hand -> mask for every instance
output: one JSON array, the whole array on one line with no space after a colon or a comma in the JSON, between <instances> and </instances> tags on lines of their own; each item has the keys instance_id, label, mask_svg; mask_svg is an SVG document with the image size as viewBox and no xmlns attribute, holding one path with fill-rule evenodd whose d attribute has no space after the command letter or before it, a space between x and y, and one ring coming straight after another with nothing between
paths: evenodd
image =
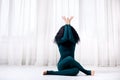
<instances>
[{"instance_id":1,"label":"hand","mask_svg":"<svg viewBox=\"0 0 120 80\"><path fill-rule=\"evenodd\" d=\"M71 20L75 17L71 16L69 20L69 22L70 24Z\"/></svg>"},{"instance_id":2,"label":"hand","mask_svg":"<svg viewBox=\"0 0 120 80\"><path fill-rule=\"evenodd\" d=\"M67 18L64 16L62 16L62 19L66 22L64 23L69 24L69 18Z\"/></svg>"},{"instance_id":3,"label":"hand","mask_svg":"<svg viewBox=\"0 0 120 80\"><path fill-rule=\"evenodd\" d=\"M67 16L67 18L64 16L62 16L62 18L65 22L66 24L70 24L70 23L73 18L73 17L72 15L69 19Z\"/></svg>"}]
</instances>

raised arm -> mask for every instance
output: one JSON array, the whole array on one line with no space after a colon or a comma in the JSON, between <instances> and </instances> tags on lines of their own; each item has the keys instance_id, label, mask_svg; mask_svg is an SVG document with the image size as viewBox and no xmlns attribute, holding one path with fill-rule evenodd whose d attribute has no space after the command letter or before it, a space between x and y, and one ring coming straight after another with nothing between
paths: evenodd
<instances>
[{"instance_id":1,"label":"raised arm","mask_svg":"<svg viewBox=\"0 0 120 80\"><path fill-rule=\"evenodd\" d=\"M63 36L60 41L59 43L62 43L68 40L74 43L75 42L74 39L71 27L70 23L73 18L73 16L69 18L67 18L64 16L61 18L65 21L66 25L64 25L64 32Z\"/></svg>"},{"instance_id":2,"label":"raised arm","mask_svg":"<svg viewBox=\"0 0 120 80\"><path fill-rule=\"evenodd\" d=\"M66 23L63 27L63 35L61 39L57 41L58 44L63 43L69 40L70 41L74 43L75 43L75 42L72 30L72 25L71 27L70 23L73 18L73 16L69 18L66 18L64 15L62 18L65 22Z\"/></svg>"}]
</instances>

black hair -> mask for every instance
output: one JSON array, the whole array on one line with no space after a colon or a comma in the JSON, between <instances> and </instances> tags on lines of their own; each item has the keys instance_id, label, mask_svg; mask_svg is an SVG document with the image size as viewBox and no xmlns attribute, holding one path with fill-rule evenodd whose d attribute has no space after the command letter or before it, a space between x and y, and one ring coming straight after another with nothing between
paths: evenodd
<instances>
[{"instance_id":1,"label":"black hair","mask_svg":"<svg viewBox=\"0 0 120 80\"><path fill-rule=\"evenodd\" d=\"M55 43L58 43L59 41L63 36L64 32L64 27L66 26L62 26L57 33L54 40ZM75 29L71 26L72 31L75 42L78 43L80 40L79 36Z\"/></svg>"}]
</instances>

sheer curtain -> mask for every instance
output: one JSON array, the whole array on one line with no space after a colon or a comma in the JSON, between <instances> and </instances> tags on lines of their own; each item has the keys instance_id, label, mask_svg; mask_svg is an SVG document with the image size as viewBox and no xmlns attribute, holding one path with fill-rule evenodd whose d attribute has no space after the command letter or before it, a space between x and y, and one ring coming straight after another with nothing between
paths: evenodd
<instances>
[{"instance_id":1,"label":"sheer curtain","mask_svg":"<svg viewBox=\"0 0 120 80\"><path fill-rule=\"evenodd\" d=\"M54 37L59 29L64 23L61 18L61 16L74 16L74 18L71 24L76 30L77 31L79 35L81 40L80 42L76 47L75 56L77 61L84 65L101 66L119 66L120 64L120 49L119 51L120 45L120 0L0 0L0 65L37 65L41 66L52 65L56 65L56 64L59 59L59 52L56 44L54 44Z\"/></svg>"}]
</instances>

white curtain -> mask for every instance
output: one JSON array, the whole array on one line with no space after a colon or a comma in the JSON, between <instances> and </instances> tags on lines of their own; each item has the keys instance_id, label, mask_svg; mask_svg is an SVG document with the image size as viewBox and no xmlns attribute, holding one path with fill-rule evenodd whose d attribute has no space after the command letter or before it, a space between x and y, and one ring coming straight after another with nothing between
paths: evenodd
<instances>
[{"instance_id":1,"label":"white curtain","mask_svg":"<svg viewBox=\"0 0 120 80\"><path fill-rule=\"evenodd\" d=\"M62 19L61 20L61 16L74 16L74 19L72 21L71 25L75 28L79 35L81 40L79 44L76 47L75 56L76 60L82 64L82 65L103 66L119 66L120 64L120 31L120 0L0 0L0 65L37 65L41 66L52 65L56 65L56 64L59 59L60 55L56 44L54 44L54 37L59 29L64 23Z\"/></svg>"}]
</instances>

